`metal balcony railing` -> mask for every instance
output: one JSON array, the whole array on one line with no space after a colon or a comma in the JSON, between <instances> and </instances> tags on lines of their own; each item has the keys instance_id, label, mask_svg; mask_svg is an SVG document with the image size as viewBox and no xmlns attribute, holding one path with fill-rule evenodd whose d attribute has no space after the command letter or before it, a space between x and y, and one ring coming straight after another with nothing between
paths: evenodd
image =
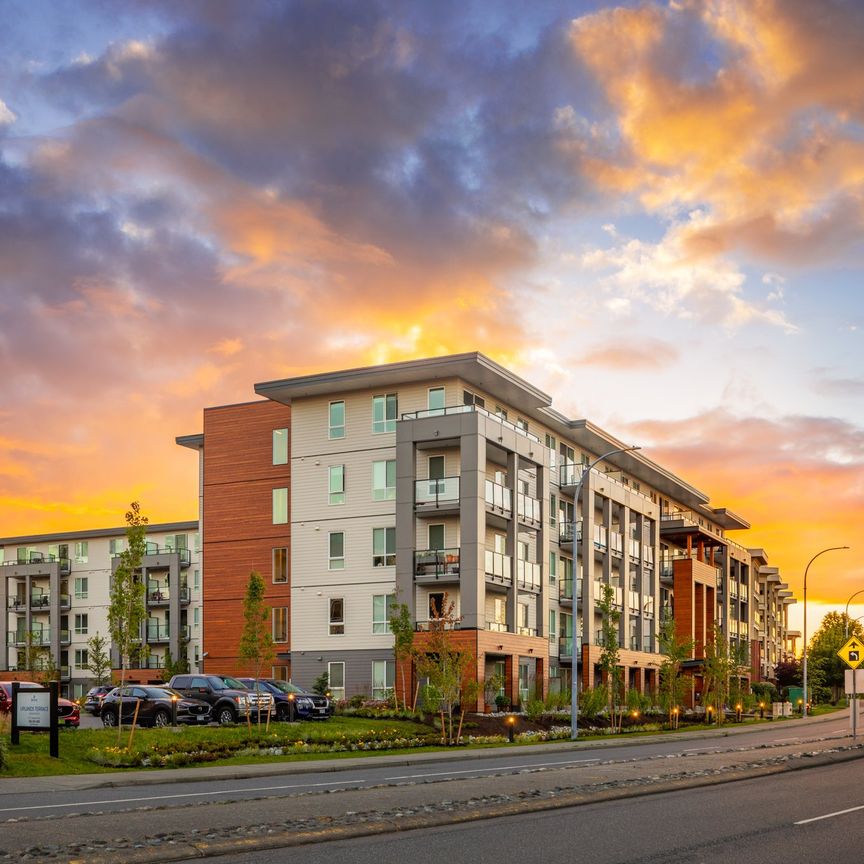
<instances>
[{"instance_id":1,"label":"metal balcony railing","mask_svg":"<svg viewBox=\"0 0 864 864\"><path fill-rule=\"evenodd\" d=\"M516 432L539 444L539 437L510 422L504 418L477 405L457 405L404 413L400 416L402 420L416 420L436 416L442 416L469 413L477 413L485 416L500 423L504 427Z\"/></svg>"},{"instance_id":2,"label":"metal balcony railing","mask_svg":"<svg viewBox=\"0 0 864 864\"><path fill-rule=\"evenodd\" d=\"M460 548L453 548L416 551L414 557L416 577L435 577L449 575L458 576L460 571Z\"/></svg>"}]
</instances>

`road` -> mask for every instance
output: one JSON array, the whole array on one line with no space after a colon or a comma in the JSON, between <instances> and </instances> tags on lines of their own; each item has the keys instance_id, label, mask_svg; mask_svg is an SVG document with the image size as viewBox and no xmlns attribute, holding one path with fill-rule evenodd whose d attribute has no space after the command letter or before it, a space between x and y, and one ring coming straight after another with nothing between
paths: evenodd
<instances>
[{"instance_id":1,"label":"road","mask_svg":"<svg viewBox=\"0 0 864 864\"><path fill-rule=\"evenodd\" d=\"M861 820L864 804L860 761L830 767L697 789L459 825L305 846L302 851L303 864L378 864L405 860L415 864L438 864L442 861L500 862L517 860L521 864L549 864L583 862L594 864L727 864L731 861L765 864L827 860L861 862ZM243 853L242 864L282 864L286 859L285 849ZM214 859L219 862L242 861L238 854Z\"/></svg>"}]
</instances>

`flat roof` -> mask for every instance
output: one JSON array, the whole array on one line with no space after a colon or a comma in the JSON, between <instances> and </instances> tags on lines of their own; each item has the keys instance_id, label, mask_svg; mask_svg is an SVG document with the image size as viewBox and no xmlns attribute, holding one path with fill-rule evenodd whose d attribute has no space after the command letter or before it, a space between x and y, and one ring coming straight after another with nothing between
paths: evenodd
<instances>
[{"instance_id":1,"label":"flat roof","mask_svg":"<svg viewBox=\"0 0 864 864\"><path fill-rule=\"evenodd\" d=\"M124 536L126 532L126 525L113 528L105 528L56 533L25 535L4 538L0 538L0 546L34 543L63 542L69 540L81 540L93 538ZM153 523L146 526L148 534L153 533L168 533L174 531L178 532L198 530L198 520L163 523Z\"/></svg>"}]
</instances>

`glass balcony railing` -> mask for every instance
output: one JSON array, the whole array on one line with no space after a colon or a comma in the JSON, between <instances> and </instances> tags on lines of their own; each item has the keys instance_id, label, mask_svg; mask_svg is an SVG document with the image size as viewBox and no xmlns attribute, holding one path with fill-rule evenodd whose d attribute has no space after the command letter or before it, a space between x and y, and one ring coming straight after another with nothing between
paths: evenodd
<instances>
[{"instance_id":1,"label":"glass balcony railing","mask_svg":"<svg viewBox=\"0 0 864 864\"><path fill-rule=\"evenodd\" d=\"M493 632L505 633L510 632L508 626L505 622L490 620L486 620L486 629Z\"/></svg>"},{"instance_id":2,"label":"glass balcony railing","mask_svg":"<svg viewBox=\"0 0 864 864\"><path fill-rule=\"evenodd\" d=\"M573 639L569 636L560 636L558 640L558 651L559 657L572 657L573 651Z\"/></svg>"},{"instance_id":3,"label":"glass balcony railing","mask_svg":"<svg viewBox=\"0 0 864 864\"><path fill-rule=\"evenodd\" d=\"M168 605L170 601L170 594L167 586L160 586L158 587L149 589L147 595L147 600L150 605Z\"/></svg>"},{"instance_id":4,"label":"glass balcony railing","mask_svg":"<svg viewBox=\"0 0 864 864\"><path fill-rule=\"evenodd\" d=\"M415 552L415 576L419 577L458 576L460 571L460 548L450 548L448 549L424 550Z\"/></svg>"},{"instance_id":5,"label":"glass balcony railing","mask_svg":"<svg viewBox=\"0 0 864 864\"><path fill-rule=\"evenodd\" d=\"M518 626L517 631L518 635L527 636L537 636L537 628L533 628L526 626Z\"/></svg>"},{"instance_id":6,"label":"glass balcony railing","mask_svg":"<svg viewBox=\"0 0 864 864\"><path fill-rule=\"evenodd\" d=\"M30 605L32 609L48 608L50 604L50 594L46 592L44 593L35 593L31 594Z\"/></svg>"},{"instance_id":7,"label":"glass balcony railing","mask_svg":"<svg viewBox=\"0 0 864 864\"><path fill-rule=\"evenodd\" d=\"M150 624L148 623L146 627L146 638L148 642L155 642L168 641L170 637L169 630L169 626L166 624Z\"/></svg>"},{"instance_id":8,"label":"glass balcony railing","mask_svg":"<svg viewBox=\"0 0 864 864\"><path fill-rule=\"evenodd\" d=\"M498 422L504 427L518 433L539 444L539 437L510 422L502 417L487 410L477 405L457 405L404 413L400 416L402 420L416 420L436 416L443 416L470 413L477 413Z\"/></svg>"},{"instance_id":9,"label":"glass balcony railing","mask_svg":"<svg viewBox=\"0 0 864 864\"><path fill-rule=\"evenodd\" d=\"M460 480L458 476L444 478L420 480L415 481L415 505L417 509L438 509L436 508L458 505L460 497Z\"/></svg>"},{"instance_id":10,"label":"glass balcony railing","mask_svg":"<svg viewBox=\"0 0 864 864\"><path fill-rule=\"evenodd\" d=\"M522 522L537 523L541 522L541 505L540 501L523 493L517 493L517 516Z\"/></svg>"},{"instance_id":11,"label":"glass balcony railing","mask_svg":"<svg viewBox=\"0 0 864 864\"><path fill-rule=\"evenodd\" d=\"M504 584L512 585L512 560L510 556L487 549L485 552L485 564L484 566L486 578L491 578Z\"/></svg>"},{"instance_id":12,"label":"glass balcony railing","mask_svg":"<svg viewBox=\"0 0 864 864\"><path fill-rule=\"evenodd\" d=\"M533 562L517 559L517 583L518 587L536 591L540 591L542 577L540 564Z\"/></svg>"},{"instance_id":13,"label":"glass balcony railing","mask_svg":"<svg viewBox=\"0 0 864 864\"><path fill-rule=\"evenodd\" d=\"M491 480L486 478L484 488L484 496L487 507L493 510L509 517L512 513L512 491L508 488Z\"/></svg>"}]
</instances>

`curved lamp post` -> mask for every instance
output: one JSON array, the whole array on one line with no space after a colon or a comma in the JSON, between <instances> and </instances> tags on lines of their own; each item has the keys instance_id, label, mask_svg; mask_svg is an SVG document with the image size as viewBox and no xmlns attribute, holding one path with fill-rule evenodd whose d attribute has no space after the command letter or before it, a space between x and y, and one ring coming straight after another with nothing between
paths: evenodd
<instances>
[{"instance_id":1,"label":"curved lamp post","mask_svg":"<svg viewBox=\"0 0 864 864\"><path fill-rule=\"evenodd\" d=\"M802 708L802 717L807 716L808 694L808 675L807 652L807 574L812 563L819 557L828 552L848 549L851 547L846 546L832 547L824 549L812 557L805 568L804 576L803 595L803 615L804 619L803 624L803 682L804 698Z\"/></svg>"},{"instance_id":2,"label":"curved lamp post","mask_svg":"<svg viewBox=\"0 0 864 864\"><path fill-rule=\"evenodd\" d=\"M861 589L851 595L846 604L844 622L844 638L848 639L849 633L849 607L852 600L857 596L864 593L864 589ZM856 618L855 620L860 620Z\"/></svg>"},{"instance_id":3,"label":"curved lamp post","mask_svg":"<svg viewBox=\"0 0 864 864\"><path fill-rule=\"evenodd\" d=\"M584 481L594 467L601 462L614 455L639 450L639 445L612 450L600 456L584 467L576 488L574 495L573 520L572 524L573 564L573 606L571 646L572 665L571 686L571 740L576 740L578 736L578 668L576 647L577 593L576 589L578 553L577 548L577 530L579 502Z\"/></svg>"}]
</instances>

